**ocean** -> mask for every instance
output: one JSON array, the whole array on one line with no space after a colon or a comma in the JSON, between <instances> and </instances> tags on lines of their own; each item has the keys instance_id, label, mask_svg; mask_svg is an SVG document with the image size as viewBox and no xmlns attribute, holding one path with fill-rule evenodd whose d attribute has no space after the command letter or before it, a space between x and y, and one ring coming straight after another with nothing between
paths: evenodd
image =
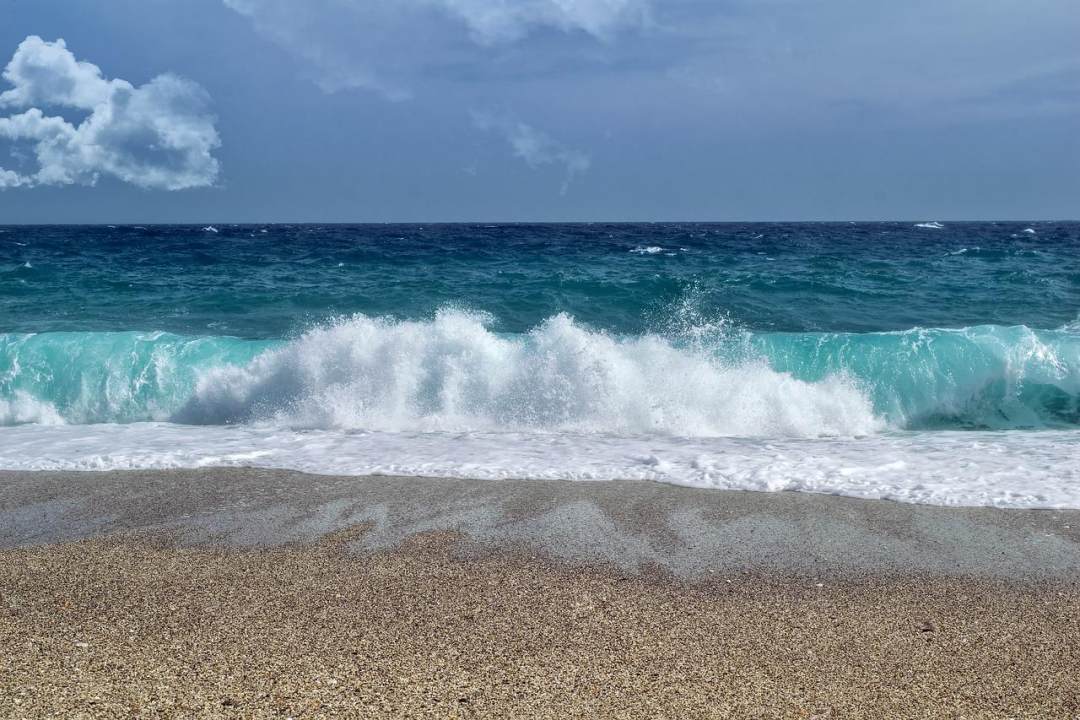
<instances>
[{"instance_id":1,"label":"ocean","mask_svg":"<svg viewBox=\"0 0 1080 720\"><path fill-rule=\"evenodd\" d=\"M1080 508L1080 223L898 223L765 224L22 226L0 227L0 469L88 470L258 465L320 473L585 480L639 479L709 488L807 491L945 505Z\"/></svg>"}]
</instances>

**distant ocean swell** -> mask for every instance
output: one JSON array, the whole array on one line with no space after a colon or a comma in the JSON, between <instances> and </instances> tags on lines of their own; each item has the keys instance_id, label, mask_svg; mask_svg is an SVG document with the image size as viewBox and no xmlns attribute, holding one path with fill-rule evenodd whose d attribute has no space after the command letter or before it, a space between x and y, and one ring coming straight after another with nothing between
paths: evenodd
<instances>
[{"instance_id":1,"label":"distant ocean swell","mask_svg":"<svg viewBox=\"0 0 1080 720\"><path fill-rule=\"evenodd\" d=\"M404 321L358 315L319 326L292 340L252 340L138 332L0 334L0 425L162 422L201 425L246 425L290 428L421 432L510 431L694 437L790 437L866 436L892 430L947 429L1068 429L1080 426L1080 331L1074 326L1053 330L995 326L871 333L759 333L719 325L684 328L678 332L621 336L593 330L564 315L555 315L523 334L496 334L482 315L446 308L429 321Z\"/></svg>"}]
</instances>

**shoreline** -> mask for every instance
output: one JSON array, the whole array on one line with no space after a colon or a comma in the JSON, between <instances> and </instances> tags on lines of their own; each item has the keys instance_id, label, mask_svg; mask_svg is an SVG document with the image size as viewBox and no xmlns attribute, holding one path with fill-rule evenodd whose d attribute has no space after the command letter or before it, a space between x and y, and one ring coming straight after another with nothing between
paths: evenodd
<instances>
[{"instance_id":1,"label":"shoreline","mask_svg":"<svg viewBox=\"0 0 1080 720\"><path fill-rule=\"evenodd\" d=\"M697 490L644 482L592 483L351 478L233 469L144 473L0 473L0 717L76 716L323 717L776 717L804 718L1011 717L1076 718L1080 706L1080 511L959 509L810 495Z\"/></svg>"},{"instance_id":2,"label":"shoreline","mask_svg":"<svg viewBox=\"0 0 1080 720\"><path fill-rule=\"evenodd\" d=\"M777 438L632 436L585 433L482 432L382 432L305 431L246 425L187 425L152 421L126 424L23 425L2 428L1 464L10 471L107 471L209 469L214 464L335 476L404 476L431 479L606 481L646 480L706 490L797 491L955 507L1008 507L1034 509L1080 508L1080 434L1069 430L885 432L858 437Z\"/></svg>"},{"instance_id":3,"label":"shoreline","mask_svg":"<svg viewBox=\"0 0 1080 720\"><path fill-rule=\"evenodd\" d=\"M360 552L392 549L414 535L427 532L457 533L473 551L515 547L565 564L615 567L626 573L656 565L680 580L693 581L717 572L744 571L812 576L933 575L988 578L1077 580L1080 576L1080 510L944 507L806 493L705 490L645 481L582 482L311 475L292 471L228 468L194 470L77 472L0 472L0 549L76 541L110 534L167 535L182 545L269 547L317 542L321 537L365 524L371 527L352 547Z\"/></svg>"}]
</instances>

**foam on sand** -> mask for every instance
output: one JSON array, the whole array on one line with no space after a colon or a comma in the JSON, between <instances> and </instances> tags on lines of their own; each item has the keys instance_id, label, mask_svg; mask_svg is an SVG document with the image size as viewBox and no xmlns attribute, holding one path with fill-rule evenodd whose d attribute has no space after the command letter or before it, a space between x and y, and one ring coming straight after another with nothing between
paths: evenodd
<instances>
[{"instance_id":1,"label":"foam on sand","mask_svg":"<svg viewBox=\"0 0 1080 720\"><path fill-rule=\"evenodd\" d=\"M1080 508L1080 434L1073 432L964 432L952 431L885 434L861 438L780 439L686 438L538 432L385 432L289 429L267 426L200 427L161 423L139 423L126 425L58 426L23 426L0 429L0 468L14 470L108 470L243 467L292 469L319 474L590 481L644 480L711 489L768 491L799 491L952 506L986 506L1032 508Z\"/></svg>"}]
</instances>

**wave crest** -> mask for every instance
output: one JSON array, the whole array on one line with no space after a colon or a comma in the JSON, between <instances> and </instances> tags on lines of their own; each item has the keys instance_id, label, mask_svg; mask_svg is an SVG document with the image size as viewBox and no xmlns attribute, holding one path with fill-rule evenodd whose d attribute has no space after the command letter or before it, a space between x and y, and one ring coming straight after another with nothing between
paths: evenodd
<instances>
[{"instance_id":1,"label":"wave crest","mask_svg":"<svg viewBox=\"0 0 1080 720\"><path fill-rule=\"evenodd\" d=\"M0 426L27 424L56 425L66 424L63 417L51 403L40 400L25 391L15 391L10 398L0 398Z\"/></svg>"},{"instance_id":2,"label":"wave crest","mask_svg":"<svg viewBox=\"0 0 1080 720\"><path fill-rule=\"evenodd\" d=\"M356 316L313 329L292 340L253 341L227 337L187 337L162 333L47 333L36 335L0 335L0 425L61 422L72 424L165 421L193 424L261 423L296 428L396 431L560 431L630 435L818 437L864 435L890 429L1000 429L1080 426L1080 336L1072 326L1055 330L994 326L881 333L752 333L676 312L663 332L623 337L589 329L565 315L555 315L525 334L495 334L485 316L448 308L425 322Z\"/></svg>"},{"instance_id":3,"label":"wave crest","mask_svg":"<svg viewBox=\"0 0 1080 720\"><path fill-rule=\"evenodd\" d=\"M441 311L432 322L402 322L360 316L312 331L281 348L263 354L244 367L217 367L202 374L191 400L176 415L179 420L198 423L269 422L297 427L387 430L550 430L628 434L659 433L690 436L812 436L869 434L882 428L869 400L850 379L835 374L812 384L771 369L763 361L728 366L712 356L677 347L657 335L623 339L583 328L566 315L554 316L524 336L500 336L488 330L483 317L458 311Z\"/></svg>"}]
</instances>

